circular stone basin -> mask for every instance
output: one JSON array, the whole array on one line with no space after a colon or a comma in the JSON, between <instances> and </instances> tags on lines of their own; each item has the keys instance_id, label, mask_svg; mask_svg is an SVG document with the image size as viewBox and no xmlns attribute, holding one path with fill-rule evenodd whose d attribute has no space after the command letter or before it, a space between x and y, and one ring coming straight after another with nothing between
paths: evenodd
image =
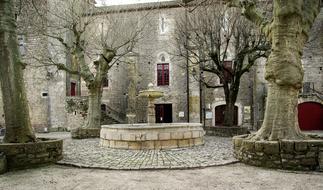
<instances>
[{"instance_id":1,"label":"circular stone basin","mask_svg":"<svg viewBox=\"0 0 323 190\"><path fill-rule=\"evenodd\" d=\"M144 90L139 92L139 96L141 96L151 98L159 98L163 96L163 92L151 89L147 90Z\"/></svg>"},{"instance_id":2,"label":"circular stone basin","mask_svg":"<svg viewBox=\"0 0 323 190\"><path fill-rule=\"evenodd\" d=\"M167 149L189 147L205 144L203 137L205 133L200 123L164 123L162 124L126 124L104 125L101 128L100 139L101 137L100 144L103 146L112 148L123 149L132 149L136 150L147 149Z\"/></svg>"}]
</instances>

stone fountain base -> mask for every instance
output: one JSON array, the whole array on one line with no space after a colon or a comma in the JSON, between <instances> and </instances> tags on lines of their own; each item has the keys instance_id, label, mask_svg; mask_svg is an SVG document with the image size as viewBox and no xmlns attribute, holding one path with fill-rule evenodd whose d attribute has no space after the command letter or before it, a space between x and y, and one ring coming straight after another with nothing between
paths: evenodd
<instances>
[{"instance_id":1,"label":"stone fountain base","mask_svg":"<svg viewBox=\"0 0 323 190\"><path fill-rule=\"evenodd\" d=\"M203 129L201 124L197 123L164 123L162 124L126 124L106 125L102 126L100 136L101 140L100 143L102 146L119 149L132 149L136 150L147 149L168 149L188 147L203 145L204 141L203 137L205 133Z\"/></svg>"}]
</instances>

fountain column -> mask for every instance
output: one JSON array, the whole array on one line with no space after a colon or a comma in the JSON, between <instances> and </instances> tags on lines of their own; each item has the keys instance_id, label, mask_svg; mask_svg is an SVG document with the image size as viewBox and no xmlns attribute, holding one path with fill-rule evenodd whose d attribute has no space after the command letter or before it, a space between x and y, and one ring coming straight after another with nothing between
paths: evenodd
<instances>
[{"instance_id":1,"label":"fountain column","mask_svg":"<svg viewBox=\"0 0 323 190\"><path fill-rule=\"evenodd\" d=\"M155 108L154 101L153 103L154 99L155 98L150 98L149 96L148 100L148 104L147 117L147 123L149 124L156 123Z\"/></svg>"},{"instance_id":2,"label":"fountain column","mask_svg":"<svg viewBox=\"0 0 323 190\"><path fill-rule=\"evenodd\" d=\"M129 124L134 124L136 115L135 113L136 99L136 95L137 89L136 91L137 81L137 74L136 61L137 57L136 54L132 53L128 58L128 73L129 77L128 94L128 102L127 114L126 114L128 121Z\"/></svg>"},{"instance_id":3,"label":"fountain column","mask_svg":"<svg viewBox=\"0 0 323 190\"><path fill-rule=\"evenodd\" d=\"M155 86L151 83L149 83L148 88L149 89L145 90L139 92L139 96L146 97L148 98L147 116L147 123L149 124L156 123L155 113L155 109L154 100L163 96L163 92L156 90L153 87Z\"/></svg>"}]
</instances>

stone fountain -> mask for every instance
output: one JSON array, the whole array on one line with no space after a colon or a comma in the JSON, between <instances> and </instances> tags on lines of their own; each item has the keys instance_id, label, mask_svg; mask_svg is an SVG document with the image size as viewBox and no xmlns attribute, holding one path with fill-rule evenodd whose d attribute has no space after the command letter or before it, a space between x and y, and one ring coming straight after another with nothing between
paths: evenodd
<instances>
[{"instance_id":1,"label":"stone fountain","mask_svg":"<svg viewBox=\"0 0 323 190\"><path fill-rule=\"evenodd\" d=\"M101 138L100 142L101 146L120 149L132 149L136 150L145 149L166 149L190 147L204 144L204 140L203 138L205 133L200 123L155 123L155 109L154 100L163 96L163 92L157 90L153 88L153 84L150 83L147 90L139 91L139 97L148 97L147 116L147 123L129 124L125 124L103 125L101 128L100 138Z\"/></svg>"}]
</instances>

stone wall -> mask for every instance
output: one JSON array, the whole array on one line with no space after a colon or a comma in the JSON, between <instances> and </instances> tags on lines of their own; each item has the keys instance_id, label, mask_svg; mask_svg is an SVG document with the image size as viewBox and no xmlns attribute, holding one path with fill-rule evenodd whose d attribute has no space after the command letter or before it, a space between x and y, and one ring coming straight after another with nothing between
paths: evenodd
<instances>
[{"instance_id":1,"label":"stone wall","mask_svg":"<svg viewBox=\"0 0 323 190\"><path fill-rule=\"evenodd\" d=\"M239 135L248 134L250 133L247 127L229 127L217 126L215 127L208 127L204 130L206 130L206 134L212 136L229 137L231 137Z\"/></svg>"},{"instance_id":2,"label":"stone wall","mask_svg":"<svg viewBox=\"0 0 323 190\"><path fill-rule=\"evenodd\" d=\"M3 152L6 157L7 161L7 166L8 170L27 168L37 166L43 164L54 163L62 159L63 144L63 140L59 140L39 139L39 141L35 143L0 143L0 152Z\"/></svg>"},{"instance_id":3,"label":"stone wall","mask_svg":"<svg viewBox=\"0 0 323 190\"><path fill-rule=\"evenodd\" d=\"M247 164L271 168L276 168L294 170L312 170L323 171L323 140L293 140L271 141L253 141L245 139L246 136L237 136L233 138L234 147L234 151L236 158L243 162Z\"/></svg>"},{"instance_id":4,"label":"stone wall","mask_svg":"<svg viewBox=\"0 0 323 190\"><path fill-rule=\"evenodd\" d=\"M100 137L100 130L102 129L98 128L86 128L78 127L80 128L76 128L72 130L71 131L72 138L77 139L81 139L96 138Z\"/></svg>"},{"instance_id":5,"label":"stone wall","mask_svg":"<svg viewBox=\"0 0 323 190\"><path fill-rule=\"evenodd\" d=\"M172 112L173 122L182 122L187 121L187 107L186 72L183 66L185 66L185 60L180 60L173 58L177 47L173 40L175 23L177 18L184 13L184 9L180 7L176 6L172 8L150 9L140 11L141 15L149 14L149 19L140 21L140 27L146 25L139 41L135 47L134 52L138 55L136 59L136 66L138 71L137 94L142 90L147 89L149 83L153 83L156 88L164 92L164 97L156 100L155 104L172 104ZM106 104L112 109L126 116L127 104L127 100L129 77L127 74L127 64L121 63L118 65L114 65L109 72L109 86L103 89L102 103ZM157 86L157 63L169 63L170 69L170 81L168 86ZM136 115L135 122L143 123L147 120L146 115L147 103L147 99L137 97L136 102ZM191 100L194 101L194 107L196 102L195 100L197 95L195 85L190 90L192 95ZM191 120L194 121L199 122L199 109L197 114L193 114ZM130 15L134 13L130 12L116 13L122 18L128 14ZM82 95L86 95L87 93L83 85ZM164 21L164 31L161 30L161 25ZM179 112L184 112L184 117L179 116ZM166 60L161 60L163 56ZM130 11L131 6L127 7ZM105 18L103 14L101 18ZM192 80L190 82L195 83Z\"/></svg>"},{"instance_id":6,"label":"stone wall","mask_svg":"<svg viewBox=\"0 0 323 190\"><path fill-rule=\"evenodd\" d=\"M7 162L5 154L2 152L0 152L0 175L6 172L7 170Z\"/></svg>"},{"instance_id":7,"label":"stone wall","mask_svg":"<svg viewBox=\"0 0 323 190\"><path fill-rule=\"evenodd\" d=\"M42 62L35 60L41 60L47 57L51 53L55 54L51 48L49 48L49 41L53 42L49 38L39 35L34 31L42 30L46 30L39 25L40 21L46 23L45 19L41 21L37 20L34 20L33 14L37 14L34 10L26 9L25 5L21 11L21 15L18 16L18 34L21 53L21 58L24 63L26 63L26 68L24 71L24 77L32 126L38 132L45 132L50 131L50 128L64 128L66 123L65 101L66 93L65 73L61 72L57 72L55 68L44 66ZM44 7L48 6L50 10L51 6L47 1L34 1L35 4L38 8L40 2ZM4 125L4 115L2 105L0 108L0 125ZM63 54L60 58L59 62L66 62ZM1 92L0 94L0 105L2 104ZM28 22L32 22L29 25Z\"/></svg>"},{"instance_id":8,"label":"stone wall","mask_svg":"<svg viewBox=\"0 0 323 190\"><path fill-rule=\"evenodd\" d=\"M310 37L304 49L302 58L305 75L304 76L304 82L312 82L314 85L315 90L322 93L323 91L323 58L322 54L323 50L323 34L322 36L323 30L323 8L321 8L320 14L319 14L314 23L311 31L310 32Z\"/></svg>"}]
</instances>

